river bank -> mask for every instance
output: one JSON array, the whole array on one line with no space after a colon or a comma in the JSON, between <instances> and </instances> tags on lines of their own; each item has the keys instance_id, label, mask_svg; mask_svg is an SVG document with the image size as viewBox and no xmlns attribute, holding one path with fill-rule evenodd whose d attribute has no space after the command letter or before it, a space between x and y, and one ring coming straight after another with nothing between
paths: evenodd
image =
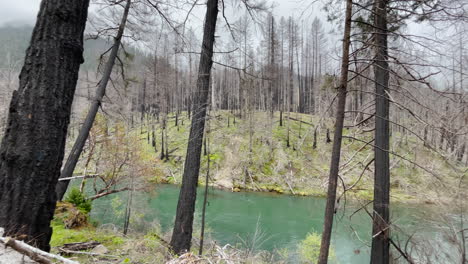
<instances>
[{"instance_id":1,"label":"river bank","mask_svg":"<svg viewBox=\"0 0 468 264\"><path fill-rule=\"evenodd\" d=\"M252 263L309 263L300 261L301 245L307 241L318 249L323 222L325 199L307 196L279 195L275 193L257 192L239 192L225 191L210 187L208 195L207 220L207 249L216 249L206 254L217 254L216 245L222 248L227 244L228 251L237 256L242 256L237 263L245 263L242 258L253 257ZM139 194L133 197L130 227L127 237L122 235L125 206L128 200L128 192L117 193L94 201L90 217L92 226L77 230L69 230L54 222L53 246L59 246L66 242L100 241L109 249L109 254L129 258L132 262L144 257L139 263L165 263L163 262L151 262L150 257L154 254L158 255L158 261L166 261L171 258L161 239L169 242L177 202L179 187L172 185L158 185L153 192ZM420 247L455 248L447 239L449 227L456 223L456 215L445 208L436 208L418 205L394 204L391 210L394 228L393 236L403 243L407 239L411 239L410 246L418 253L426 253ZM346 205L338 210L332 242L337 263L368 263L371 220L364 209L359 209L366 204L350 201ZM198 251L201 204L199 200L196 205L194 228L193 253ZM198 197L203 197L204 188L199 186ZM155 249L160 253L152 253Z\"/></svg>"},{"instance_id":2,"label":"river bank","mask_svg":"<svg viewBox=\"0 0 468 264\"><path fill-rule=\"evenodd\" d=\"M334 134L329 128L334 123L330 119L302 114L292 113L289 117L283 116L283 121L279 123L279 113L275 113L272 120L269 113L257 112L252 115L252 122L238 118L226 111L219 111L212 114L209 124L209 145L204 144L201 162L199 185L204 185L207 169L207 162L210 161L209 185L237 192L242 190L268 192L304 196L325 197L327 188L332 143L326 139ZM110 136L118 131L119 138L115 141L115 146L107 142L104 149L98 143L92 147L95 153L105 152L106 156L89 157L85 155L80 161L76 173L80 175L87 171L94 171L98 174L106 175L115 171L119 164L106 163L105 159L113 159L122 155L121 160L125 162L126 152L119 146L126 141L133 154L132 168L127 168L127 174L137 170L139 175L154 184L160 183L181 184L190 123L186 114L182 113L176 117L172 115L168 116L164 130L155 119L146 119L143 125L134 127L121 123L115 123L99 115L92 133L96 138ZM391 150L394 154L391 158L391 201L398 203L409 203L451 205L458 200L467 199L466 193L461 192L468 182L465 164L451 162L439 152L418 143L418 139L408 134L395 132L391 139ZM343 143L338 194L342 198L366 201L373 200L373 149L371 144L363 143L358 140L344 139ZM344 131L345 136L357 136L357 129L349 128ZM372 140L370 134L365 134L359 139L368 142ZM118 176L120 181L125 178L124 174ZM89 160L86 170L84 165Z\"/></svg>"},{"instance_id":3,"label":"river bank","mask_svg":"<svg viewBox=\"0 0 468 264\"><path fill-rule=\"evenodd\" d=\"M233 115L225 110L214 113L209 123L210 127L208 152L203 151L199 183L204 185L208 156L210 161L210 178L209 185L237 192L242 190L268 192L306 196L325 197L327 189L331 148L332 144L326 140L334 134L329 128L333 124L332 120L309 115L293 113L289 119L284 117L281 126L277 112L271 120L268 113L256 112L252 117L253 121L234 119ZM462 164L452 164L439 153L418 143L418 139L407 134L394 133L391 144L393 153L391 161L391 202L431 204L452 204L454 199L458 199L460 182L466 185L466 166ZM147 160L153 163L158 172L153 178L154 182L177 184L181 183L189 126L188 118L182 114L176 118L169 116L165 131L165 153L170 153L162 158L161 148L157 140L162 131L157 125L150 124L137 128L135 135L141 143L140 148ZM374 175L372 163L372 145L349 139L343 141L339 194L348 198L369 201L373 199L373 181ZM345 131L345 136L356 136L357 130L350 128ZM371 140L370 134L359 139L367 142ZM154 133L157 142L151 142Z\"/></svg>"}]
</instances>

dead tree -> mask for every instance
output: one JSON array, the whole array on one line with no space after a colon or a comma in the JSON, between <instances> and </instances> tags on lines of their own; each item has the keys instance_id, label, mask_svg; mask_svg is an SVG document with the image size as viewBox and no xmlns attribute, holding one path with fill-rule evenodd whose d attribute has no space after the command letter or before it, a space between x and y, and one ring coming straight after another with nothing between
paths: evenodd
<instances>
[{"instance_id":1,"label":"dead tree","mask_svg":"<svg viewBox=\"0 0 468 264\"><path fill-rule=\"evenodd\" d=\"M49 243L52 233L50 223L54 214L56 199L54 190L58 180L64 154L66 134L80 66L83 62L83 34L87 18L88 0L65 1L57 0L42 0L37 20L19 79L19 89L14 91L9 110L8 122L0 150L0 226L5 228L5 235L26 235L25 241L45 251L50 251Z\"/></svg>"},{"instance_id":2,"label":"dead tree","mask_svg":"<svg viewBox=\"0 0 468 264\"><path fill-rule=\"evenodd\" d=\"M389 227L390 177L389 152L389 141L390 137L389 120L389 95L388 97L389 72L387 40L388 33L387 26L387 10L388 0L375 0L374 5L374 23L375 33L374 38L376 54L373 62L375 83L375 106L376 110L375 123L375 144L374 149L375 161L374 180L373 225L371 255L371 263L380 264L388 264L390 257L389 255L390 243L389 237L390 233Z\"/></svg>"},{"instance_id":3,"label":"dead tree","mask_svg":"<svg viewBox=\"0 0 468 264\"><path fill-rule=\"evenodd\" d=\"M327 197L327 201L325 209L324 229L322 235L322 239L318 264L326 264L328 260L329 251L333 221L335 211L336 197L336 193L340 163L342 137L345 115L346 97L348 80L349 62L350 38L351 32L352 0L347 0L346 9L342 59L340 84L338 88L338 101L336 114L334 138L331 161Z\"/></svg>"},{"instance_id":4,"label":"dead tree","mask_svg":"<svg viewBox=\"0 0 468 264\"><path fill-rule=\"evenodd\" d=\"M204 31L197 84L197 92L195 96L192 111L192 120L182 182L178 203L174 227L170 244L173 251L177 254L190 250L192 235L196 196L196 188L198 183L200 162L206 115L209 98L210 75L213 62L213 49L215 37L215 33L218 11L218 0L208 0L204 27Z\"/></svg>"},{"instance_id":5,"label":"dead tree","mask_svg":"<svg viewBox=\"0 0 468 264\"><path fill-rule=\"evenodd\" d=\"M106 91L107 83L109 82L113 67L118 54L128 15L131 4L131 0L127 0L127 1L119 28L110 54L105 66L103 76L100 82L94 98L82 127L63 168L60 177L63 178L67 178L71 177L78 161L87 139L97 113L102 103ZM57 198L58 200L62 200L70 181L60 181L56 188Z\"/></svg>"}]
</instances>

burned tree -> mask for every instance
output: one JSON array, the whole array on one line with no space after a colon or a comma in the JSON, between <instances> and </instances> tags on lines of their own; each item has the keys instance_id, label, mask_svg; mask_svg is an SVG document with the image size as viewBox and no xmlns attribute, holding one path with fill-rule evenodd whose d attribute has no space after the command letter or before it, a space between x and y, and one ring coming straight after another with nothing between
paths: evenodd
<instances>
[{"instance_id":1,"label":"burned tree","mask_svg":"<svg viewBox=\"0 0 468 264\"><path fill-rule=\"evenodd\" d=\"M200 165L200 161L207 108L209 101L209 89L211 70L213 62L212 60L216 26L218 11L218 0L208 0L204 27L204 31L197 84L197 93L195 94L192 109L192 120L182 182L178 203L173 233L170 244L173 251L177 254L190 249L192 236L194 211L195 211L196 189L198 182Z\"/></svg>"},{"instance_id":2,"label":"burned tree","mask_svg":"<svg viewBox=\"0 0 468 264\"><path fill-rule=\"evenodd\" d=\"M19 78L19 89L14 91L9 110L8 122L0 150L0 226L5 228L6 235L25 235L25 241L47 251L50 250L49 242L52 234L50 223L53 217L56 199L54 190L58 180L64 154L65 142L72 104L80 66L83 62L83 34L87 18L88 0L65 1L57 0L42 0L36 24Z\"/></svg>"},{"instance_id":3,"label":"burned tree","mask_svg":"<svg viewBox=\"0 0 468 264\"><path fill-rule=\"evenodd\" d=\"M338 100L335 123L335 128L331 161L325 213L324 226L318 263L323 264L327 263L328 259L331 237L334 215L335 212L336 194L340 166L341 148L345 115L346 99L348 81L351 29L353 0L347 0L345 19L345 25L343 41L340 84L338 88Z\"/></svg>"},{"instance_id":4,"label":"burned tree","mask_svg":"<svg viewBox=\"0 0 468 264\"><path fill-rule=\"evenodd\" d=\"M127 0L127 1L122 18L111 52L107 61L105 67L102 79L99 84L95 97L91 105L85 120L73 147L68 157L60 176L62 178L67 178L71 177L81 154L96 116L105 94L107 85L110 79L113 67L117 58L118 52L121 44L121 40L124 32L131 3L131 0ZM68 187L69 181L61 181L57 186L56 190L58 200L62 199Z\"/></svg>"},{"instance_id":5,"label":"burned tree","mask_svg":"<svg viewBox=\"0 0 468 264\"><path fill-rule=\"evenodd\" d=\"M389 114L389 95L388 97L389 72L387 40L387 10L388 0L376 0L374 3L374 22L375 32L374 39L376 52L374 60L375 96L375 106L376 110L375 117L375 142L374 153L375 157L374 186L374 207L371 258L371 263L389 263L389 249L390 245L389 236L390 231L388 227L389 223L390 181L389 149L390 143Z\"/></svg>"}]
</instances>

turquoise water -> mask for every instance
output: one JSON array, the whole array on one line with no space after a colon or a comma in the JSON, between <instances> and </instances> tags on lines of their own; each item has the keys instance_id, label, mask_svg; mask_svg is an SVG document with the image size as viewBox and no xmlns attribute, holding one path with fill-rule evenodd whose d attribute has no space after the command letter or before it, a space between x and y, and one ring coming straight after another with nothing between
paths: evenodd
<instances>
[{"instance_id":1,"label":"turquoise water","mask_svg":"<svg viewBox=\"0 0 468 264\"><path fill-rule=\"evenodd\" d=\"M264 250L282 249L286 248L291 252L295 252L298 244L310 232L320 233L322 229L325 199L314 197L302 197L264 193L243 192L237 193L210 188L206 217L207 224L212 238L218 241L221 245L228 244ZM334 225L332 243L338 263L369 263L369 259L371 232L371 219L365 210L354 211L363 206L353 203L338 211ZM138 219L129 227L141 231L147 231L152 226L148 223L159 223L162 232L169 232L173 224L179 191L179 187L174 185L159 185L153 194L139 194L134 197L133 208L133 217ZM403 229L398 232L409 234L416 233L432 239L438 236L432 224L422 221L428 217L421 206L406 206L393 205L391 217L393 222ZM123 215L128 193L119 193L100 199L93 203L92 218L102 224L111 223L121 227L123 222ZM196 226L200 223L201 199L197 199ZM198 189L199 198L203 195L203 189ZM257 239L253 239L255 233L259 234ZM404 239L405 235L401 235L399 239Z\"/></svg>"}]
</instances>

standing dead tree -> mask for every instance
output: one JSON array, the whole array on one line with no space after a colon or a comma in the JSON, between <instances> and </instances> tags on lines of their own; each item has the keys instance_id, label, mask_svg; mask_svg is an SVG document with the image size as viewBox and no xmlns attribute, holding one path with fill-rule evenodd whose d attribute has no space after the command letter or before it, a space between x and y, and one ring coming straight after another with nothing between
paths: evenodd
<instances>
[{"instance_id":1,"label":"standing dead tree","mask_svg":"<svg viewBox=\"0 0 468 264\"><path fill-rule=\"evenodd\" d=\"M328 261L329 249L330 245L334 214L335 214L336 192L339 174L342 137L345 115L346 97L348 81L350 41L352 16L352 0L347 0L346 5L344 34L343 39L343 44L341 70L340 84L338 88L338 100L335 124L335 130L333 144L329 179L327 195L327 201L325 210L324 229L322 235L322 239L318 264L326 264Z\"/></svg>"},{"instance_id":2,"label":"standing dead tree","mask_svg":"<svg viewBox=\"0 0 468 264\"><path fill-rule=\"evenodd\" d=\"M387 10L388 0L376 0L374 3L374 20L375 32L374 36L375 50L374 68L375 88L375 131L374 162L375 167L374 174L374 203L373 224L371 256L371 263L389 264L390 244L389 236L390 231L388 227L389 223L390 183L390 163L389 154L390 138L389 115L389 95L388 91L389 85L389 73L387 31Z\"/></svg>"},{"instance_id":3,"label":"standing dead tree","mask_svg":"<svg viewBox=\"0 0 468 264\"><path fill-rule=\"evenodd\" d=\"M104 97L107 85L111 77L112 70L118 55L118 53L125 28L126 23L131 4L131 0L127 0L121 22L110 54L105 67L104 72L96 93L85 120L81 128L78 136L61 173L61 178L68 178L72 176L77 163L85 144L97 113ZM68 187L69 181L60 181L56 189L57 197L60 201L62 199Z\"/></svg>"},{"instance_id":4,"label":"standing dead tree","mask_svg":"<svg viewBox=\"0 0 468 264\"><path fill-rule=\"evenodd\" d=\"M200 160L205 124L206 113L209 101L209 90L211 70L213 62L213 49L215 38L215 34L218 11L218 0L208 0L205 18L204 31L197 84L197 92L194 98L192 110L192 120L182 182L177 209L173 232L170 245L174 253L178 254L190 250L192 235L196 196L196 188L198 183L200 164Z\"/></svg>"},{"instance_id":5,"label":"standing dead tree","mask_svg":"<svg viewBox=\"0 0 468 264\"><path fill-rule=\"evenodd\" d=\"M26 235L26 241L45 251L50 251L49 243L52 233L50 225L55 208L56 198L54 190L58 180L64 154L66 134L80 66L83 62L83 34L87 18L88 0L67 1L55 0L43 0L40 9L20 77L19 89L14 91L10 106L6 131L0 149L0 226L5 228L5 235Z\"/></svg>"}]
</instances>

